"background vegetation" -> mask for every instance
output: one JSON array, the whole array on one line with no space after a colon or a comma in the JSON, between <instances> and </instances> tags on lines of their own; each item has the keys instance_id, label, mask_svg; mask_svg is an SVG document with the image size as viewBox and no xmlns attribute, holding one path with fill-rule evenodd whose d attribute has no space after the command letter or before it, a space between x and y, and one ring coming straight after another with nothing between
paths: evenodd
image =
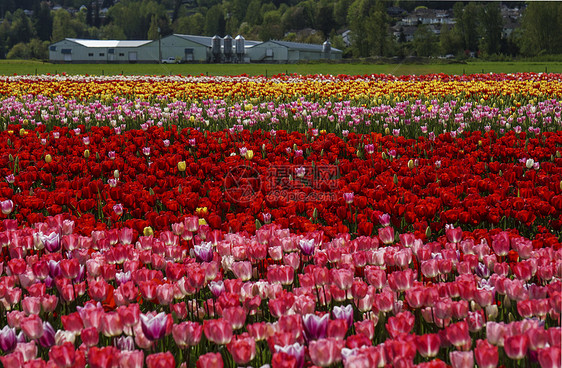
<instances>
[{"instance_id":1,"label":"background vegetation","mask_svg":"<svg viewBox=\"0 0 562 368\"><path fill-rule=\"evenodd\" d=\"M68 37L98 39L154 39L174 33L202 35L242 35L248 39L262 40L279 39L303 42L320 43L329 38L335 48L344 49L346 57L392 56L437 56L450 54L460 59L473 55L489 60L504 60L522 56L562 55L562 2L503 2L509 6L524 9L519 28L508 35L504 31L499 2L408 1L390 0L54 0L48 2L39 0L0 0L0 59L48 59L48 45ZM421 6L431 8L452 9L455 25L442 25L439 36L426 25L419 25L411 41L407 41L402 32L397 38L389 28L402 18L405 14L390 15L389 8L398 7L409 13ZM349 29L349 46L345 43L342 34Z\"/></svg>"}]
</instances>

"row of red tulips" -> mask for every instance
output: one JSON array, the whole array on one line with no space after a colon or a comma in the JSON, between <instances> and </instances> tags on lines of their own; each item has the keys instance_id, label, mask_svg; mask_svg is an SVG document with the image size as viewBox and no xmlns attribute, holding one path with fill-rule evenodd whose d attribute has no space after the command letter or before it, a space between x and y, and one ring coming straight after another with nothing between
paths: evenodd
<instances>
[{"instance_id":1,"label":"row of red tulips","mask_svg":"<svg viewBox=\"0 0 562 368\"><path fill-rule=\"evenodd\" d=\"M494 133L466 132L454 138L448 133L431 140L421 137L416 140L392 136L349 134L343 138L324 132L311 131L306 134L270 131L202 133L196 130L152 127L146 130L129 130L117 135L109 128L94 128L86 133L83 128L29 131L14 125L11 130L0 133L0 172L4 180L0 185L0 200L13 209L4 211L4 216L14 218L24 225L44 221L46 216L67 212L75 223L77 232L87 236L94 230L126 226L140 233L148 225L159 231L195 212L214 229L255 232L260 223L273 222L297 232L323 230L329 238L350 231L372 236L382 224L381 216L388 213L391 224L401 232L412 231L421 239L430 239L432 233L442 234L446 223L461 224L468 230L492 226L517 229L527 236L540 235L536 242L548 242L549 237L560 236L562 224L562 132L526 135L512 132L500 137Z\"/></svg>"}]
</instances>

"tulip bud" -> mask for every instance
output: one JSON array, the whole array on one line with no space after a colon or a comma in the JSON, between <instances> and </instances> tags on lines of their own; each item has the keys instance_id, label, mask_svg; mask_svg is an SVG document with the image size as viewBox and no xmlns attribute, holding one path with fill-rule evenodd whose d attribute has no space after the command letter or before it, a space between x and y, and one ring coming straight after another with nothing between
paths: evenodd
<instances>
[{"instance_id":1,"label":"tulip bud","mask_svg":"<svg viewBox=\"0 0 562 368\"><path fill-rule=\"evenodd\" d=\"M411 171L414 167L414 161L411 159L410 159L407 164L408 167Z\"/></svg>"},{"instance_id":2,"label":"tulip bud","mask_svg":"<svg viewBox=\"0 0 562 368\"><path fill-rule=\"evenodd\" d=\"M85 158L89 158L90 156L90 152L87 148L85 151L84 149L83 155Z\"/></svg>"},{"instance_id":3,"label":"tulip bud","mask_svg":"<svg viewBox=\"0 0 562 368\"><path fill-rule=\"evenodd\" d=\"M562 190L562 179L559 184L560 189Z\"/></svg>"},{"instance_id":4,"label":"tulip bud","mask_svg":"<svg viewBox=\"0 0 562 368\"><path fill-rule=\"evenodd\" d=\"M318 211L317 208L314 208L312 217L314 218L312 219L317 219L318 215Z\"/></svg>"},{"instance_id":5,"label":"tulip bud","mask_svg":"<svg viewBox=\"0 0 562 368\"><path fill-rule=\"evenodd\" d=\"M385 160L387 159L387 156L385 152L383 151L381 155L382 159Z\"/></svg>"},{"instance_id":6,"label":"tulip bud","mask_svg":"<svg viewBox=\"0 0 562 368\"><path fill-rule=\"evenodd\" d=\"M255 223L256 230L259 230L262 226L262 225L258 219L257 220L256 218Z\"/></svg>"},{"instance_id":7,"label":"tulip bud","mask_svg":"<svg viewBox=\"0 0 562 368\"><path fill-rule=\"evenodd\" d=\"M246 153L245 158L248 160L252 160L252 159L254 155L254 154L253 150L247 150Z\"/></svg>"},{"instance_id":8,"label":"tulip bud","mask_svg":"<svg viewBox=\"0 0 562 368\"><path fill-rule=\"evenodd\" d=\"M150 226L143 228L143 235L146 236L150 236L154 234L153 230Z\"/></svg>"},{"instance_id":9,"label":"tulip bud","mask_svg":"<svg viewBox=\"0 0 562 368\"><path fill-rule=\"evenodd\" d=\"M45 159L44 157L46 163L50 163L52 160L52 158L50 154L45 155Z\"/></svg>"},{"instance_id":10,"label":"tulip bud","mask_svg":"<svg viewBox=\"0 0 562 368\"><path fill-rule=\"evenodd\" d=\"M387 126L387 128L385 128L385 134L388 135L390 134L390 130Z\"/></svg>"},{"instance_id":11,"label":"tulip bud","mask_svg":"<svg viewBox=\"0 0 562 368\"><path fill-rule=\"evenodd\" d=\"M556 151L556 158L561 158L562 157L562 153L560 151Z\"/></svg>"},{"instance_id":12,"label":"tulip bud","mask_svg":"<svg viewBox=\"0 0 562 368\"><path fill-rule=\"evenodd\" d=\"M488 320L494 320L497 318L498 314L498 306L494 304L492 305L490 305L486 306L486 315Z\"/></svg>"},{"instance_id":13,"label":"tulip bud","mask_svg":"<svg viewBox=\"0 0 562 368\"><path fill-rule=\"evenodd\" d=\"M478 142L478 146L482 146L482 142L480 139Z\"/></svg>"},{"instance_id":14,"label":"tulip bud","mask_svg":"<svg viewBox=\"0 0 562 368\"><path fill-rule=\"evenodd\" d=\"M396 174L394 174L393 181L396 186L398 183L398 178Z\"/></svg>"},{"instance_id":15,"label":"tulip bud","mask_svg":"<svg viewBox=\"0 0 562 368\"><path fill-rule=\"evenodd\" d=\"M186 170L186 162L184 161L179 161L177 165L178 171L183 172Z\"/></svg>"},{"instance_id":16,"label":"tulip bud","mask_svg":"<svg viewBox=\"0 0 562 368\"><path fill-rule=\"evenodd\" d=\"M14 159L12 155L13 154L9 154L9 161L12 162L14 161Z\"/></svg>"},{"instance_id":17,"label":"tulip bud","mask_svg":"<svg viewBox=\"0 0 562 368\"><path fill-rule=\"evenodd\" d=\"M23 136L28 134L28 132L23 128L21 128L19 132L20 136L24 137Z\"/></svg>"},{"instance_id":18,"label":"tulip bud","mask_svg":"<svg viewBox=\"0 0 562 368\"><path fill-rule=\"evenodd\" d=\"M498 174L501 178L503 175L503 174L502 170L499 170Z\"/></svg>"},{"instance_id":19,"label":"tulip bud","mask_svg":"<svg viewBox=\"0 0 562 368\"><path fill-rule=\"evenodd\" d=\"M115 179L119 179L120 175L119 170L117 169L115 170L114 171L113 175Z\"/></svg>"},{"instance_id":20,"label":"tulip bud","mask_svg":"<svg viewBox=\"0 0 562 368\"><path fill-rule=\"evenodd\" d=\"M428 225L425 232L426 237L429 238L431 235L431 229Z\"/></svg>"}]
</instances>

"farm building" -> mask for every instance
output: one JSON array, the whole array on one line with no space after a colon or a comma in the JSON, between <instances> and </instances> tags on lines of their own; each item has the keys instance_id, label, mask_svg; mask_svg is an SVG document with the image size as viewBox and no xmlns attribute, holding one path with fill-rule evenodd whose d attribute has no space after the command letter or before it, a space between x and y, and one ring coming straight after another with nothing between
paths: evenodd
<instances>
[{"instance_id":1,"label":"farm building","mask_svg":"<svg viewBox=\"0 0 562 368\"><path fill-rule=\"evenodd\" d=\"M156 63L160 60L187 63L193 62L200 63L242 63L257 62L292 63L304 60L341 59L342 54L340 50L331 48L329 42L319 45L280 41L269 41L265 42L246 40L241 36L234 38L227 36L223 38L216 36L212 37L174 34L158 40L126 41L114 41L73 39L69 38L52 44L49 49L49 58L51 62L96 63Z\"/></svg>"},{"instance_id":2,"label":"farm building","mask_svg":"<svg viewBox=\"0 0 562 368\"><path fill-rule=\"evenodd\" d=\"M95 63L120 63L137 62L141 60L140 57L147 60L147 56L141 54L140 50L142 46L153 42L149 40L130 41L128 40L90 40L66 38L49 46L49 61L54 62ZM158 59L158 53L155 55L151 55L151 61L155 63Z\"/></svg>"},{"instance_id":3,"label":"farm building","mask_svg":"<svg viewBox=\"0 0 562 368\"><path fill-rule=\"evenodd\" d=\"M289 63L295 63L304 60L323 60L321 59L337 60L342 58L342 51L331 47L330 43L327 40L323 45L292 42L271 40L256 45L248 49L247 52L251 62Z\"/></svg>"}]
</instances>

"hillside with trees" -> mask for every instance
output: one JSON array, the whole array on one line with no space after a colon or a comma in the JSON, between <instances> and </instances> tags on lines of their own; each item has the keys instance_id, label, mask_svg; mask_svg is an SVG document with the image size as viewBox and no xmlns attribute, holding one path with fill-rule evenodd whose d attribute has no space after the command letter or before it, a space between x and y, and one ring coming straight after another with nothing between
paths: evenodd
<instances>
[{"instance_id":1,"label":"hillside with trees","mask_svg":"<svg viewBox=\"0 0 562 368\"><path fill-rule=\"evenodd\" d=\"M174 33L213 36L242 35L247 39L264 41L274 39L312 43L321 43L329 38L334 47L344 50L345 57L441 57L460 58L473 57L501 59L523 56L562 55L562 2L487 2L348 0L98 0L1 0L0 5L0 58L27 59L48 59L48 44L67 38L106 39L154 39Z\"/></svg>"}]
</instances>

